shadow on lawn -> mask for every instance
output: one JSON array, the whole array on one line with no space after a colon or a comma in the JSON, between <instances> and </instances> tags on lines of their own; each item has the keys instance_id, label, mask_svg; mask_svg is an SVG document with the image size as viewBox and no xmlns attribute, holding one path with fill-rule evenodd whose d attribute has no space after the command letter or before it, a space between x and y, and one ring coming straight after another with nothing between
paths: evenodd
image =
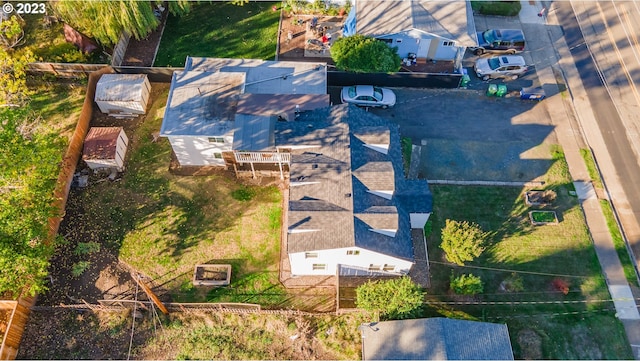
<instances>
[{"instance_id":1,"label":"shadow on lawn","mask_svg":"<svg viewBox=\"0 0 640 361\"><path fill-rule=\"evenodd\" d=\"M427 292L426 300L433 302L459 302L459 304L433 304L425 309L424 317L450 317L504 323L508 326L516 359L583 359L626 358L632 355L621 323L617 320L606 284L577 200L569 192L574 190L572 183L556 182L545 187L556 191L558 197L551 205L542 209L556 211L561 221L558 225L533 226L528 218L528 211L540 208L526 206L523 197L523 190L518 188L439 186L433 186L434 200L433 227L435 231L428 240L429 257L431 262L431 287ZM439 232L446 219L475 221L491 234L486 250L478 259L461 267L447 262L441 249ZM474 296L456 295L449 288L450 276L472 274L481 278L484 288L482 293ZM522 286L517 292L505 290L505 283L518 278ZM522 337L532 332L538 339L538 346L529 345ZM499 302L492 304L472 304L476 302Z\"/></svg>"}]
</instances>

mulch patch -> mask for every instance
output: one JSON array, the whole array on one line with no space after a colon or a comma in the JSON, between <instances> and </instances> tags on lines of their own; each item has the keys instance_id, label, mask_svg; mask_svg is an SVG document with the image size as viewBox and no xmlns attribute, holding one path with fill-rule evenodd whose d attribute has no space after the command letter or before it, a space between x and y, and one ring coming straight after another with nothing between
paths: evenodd
<instances>
[{"instance_id":1,"label":"mulch patch","mask_svg":"<svg viewBox=\"0 0 640 361\"><path fill-rule=\"evenodd\" d=\"M158 46L161 40L161 36L168 16L168 10L165 10L162 14L158 28L151 33L144 39L138 39L131 38L128 45L122 64L122 66L130 66L151 67L153 64Z\"/></svg>"}]
</instances>

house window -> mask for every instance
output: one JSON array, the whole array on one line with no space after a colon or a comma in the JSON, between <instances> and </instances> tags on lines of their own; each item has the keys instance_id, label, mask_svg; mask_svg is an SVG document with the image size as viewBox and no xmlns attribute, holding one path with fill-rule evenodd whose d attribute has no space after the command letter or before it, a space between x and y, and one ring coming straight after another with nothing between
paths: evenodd
<instances>
[{"instance_id":1,"label":"house window","mask_svg":"<svg viewBox=\"0 0 640 361\"><path fill-rule=\"evenodd\" d=\"M444 41L443 44L443 46L454 46L454 42L452 41Z\"/></svg>"},{"instance_id":2,"label":"house window","mask_svg":"<svg viewBox=\"0 0 640 361\"><path fill-rule=\"evenodd\" d=\"M222 137L209 137L208 140L211 143L224 143L224 138Z\"/></svg>"},{"instance_id":3,"label":"house window","mask_svg":"<svg viewBox=\"0 0 640 361\"><path fill-rule=\"evenodd\" d=\"M379 271L381 268L381 266L379 265L370 264L369 269L369 271Z\"/></svg>"},{"instance_id":4,"label":"house window","mask_svg":"<svg viewBox=\"0 0 640 361\"><path fill-rule=\"evenodd\" d=\"M313 263L312 268L314 271L321 270L325 270L327 269L327 265L325 264L314 264Z\"/></svg>"},{"instance_id":5,"label":"house window","mask_svg":"<svg viewBox=\"0 0 640 361\"><path fill-rule=\"evenodd\" d=\"M393 39L377 39L385 43L390 44L393 42Z\"/></svg>"},{"instance_id":6,"label":"house window","mask_svg":"<svg viewBox=\"0 0 640 361\"><path fill-rule=\"evenodd\" d=\"M359 255L360 253L360 251L358 250L347 250L347 255Z\"/></svg>"},{"instance_id":7,"label":"house window","mask_svg":"<svg viewBox=\"0 0 640 361\"><path fill-rule=\"evenodd\" d=\"M220 153L213 153L215 159L222 159L222 154Z\"/></svg>"},{"instance_id":8,"label":"house window","mask_svg":"<svg viewBox=\"0 0 640 361\"><path fill-rule=\"evenodd\" d=\"M314 252L307 252L306 251L305 256L306 259L311 258L318 258L318 253Z\"/></svg>"},{"instance_id":9,"label":"house window","mask_svg":"<svg viewBox=\"0 0 640 361\"><path fill-rule=\"evenodd\" d=\"M402 43L402 39L396 39L396 43Z\"/></svg>"},{"instance_id":10,"label":"house window","mask_svg":"<svg viewBox=\"0 0 640 361\"><path fill-rule=\"evenodd\" d=\"M389 272L393 272L395 270L395 266L394 265L390 265L386 264L383 267L383 271Z\"/></svg>"}]
</instances>

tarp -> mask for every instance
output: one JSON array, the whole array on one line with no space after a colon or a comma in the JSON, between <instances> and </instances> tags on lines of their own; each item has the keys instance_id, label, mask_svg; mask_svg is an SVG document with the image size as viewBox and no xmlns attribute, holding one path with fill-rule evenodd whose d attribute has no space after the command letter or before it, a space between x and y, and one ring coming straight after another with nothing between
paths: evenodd
<instances>
[{"instance_id":1,"label":"tarp","mask_svg":"<svg viewBox=\"0 0 640 361\"><path fill-rule=\"evenodd\" d=\"M353 6L350 11L345 21L343 31L343 36L351 36L356 34L356 8L357 7Z\"/></svg>"},{"instance_id":2,"label":"tarp","mask_svg":"<svg viewBox=\"0 0 640 361\"><path fill-rule=\"evenodd\" d=\"M66 41L75 45L84 53L90 53L98 49L98 44L92 39L76 30L67 24L65 23L63 28Z\"/></svg>"}]
</instances>

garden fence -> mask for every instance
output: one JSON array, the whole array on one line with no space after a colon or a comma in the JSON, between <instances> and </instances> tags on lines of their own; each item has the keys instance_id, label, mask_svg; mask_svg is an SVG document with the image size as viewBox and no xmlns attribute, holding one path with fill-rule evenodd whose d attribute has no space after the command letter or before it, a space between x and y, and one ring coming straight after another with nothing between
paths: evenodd
<instances>
[{"instance_id":1,"label":"garden fence","mask_svg":"<svg viewBox=\"0 0 640 361\"><path fill-rule=\"evenodd\" d=\"M339 314L344 312L330 311L332 312L311 312L292 309L263 309L259 304L235 303L165 303L165 305L170 312L184 313L212 312L242 314L262 314L285 315L294 315L307 316L333 314ZM135 307L139 309L151 309L153 304L149 301L119 300L100 300L98 304L90 304L86 303L80 304L49 306L35 306L31 308L33 311L44 312L49 312L66 309L73 310L83 310L113 312L119 312L133 309Z\"/></svg>"},{"instance_id":2,"label":"garden fence","mask_svg":"<svg viewBox=\"0 0 640 361\"><path fill-rule=\"evenodd\" d=\"M328 86L348 86L362 84L374 84L379 86L392 87L431 88L457 88L462 80L462 74L454 73L421 73L413 72L379 73L355 73L339 71L327 71L327 82Z\"/></svg>"},{"instance_id":3,"label":"garden fence","mask_svg":"<svg viewBox=\"0 0 640 361\"><path fill-rule=\"evenodd\" d=\"M112 66L119 66L122 64L131 36L131 35L125 32L122 32L117 43L114 48L111 63Z\"/></svg>"},{"instance_id":4,"label":"garden fence","mask_svg":"<svg viewBox=\"0 0 640 361\"><path fill-rule=\"evenodd\" d=\"M27 72L34 73L48 73L53 74L58 77L69 78L74 78L82 76L87 76L91 73L107 67L107 64L89 64L67 63L36 62L35 62L27 64Z\"/></svg>"}]
</instances>

